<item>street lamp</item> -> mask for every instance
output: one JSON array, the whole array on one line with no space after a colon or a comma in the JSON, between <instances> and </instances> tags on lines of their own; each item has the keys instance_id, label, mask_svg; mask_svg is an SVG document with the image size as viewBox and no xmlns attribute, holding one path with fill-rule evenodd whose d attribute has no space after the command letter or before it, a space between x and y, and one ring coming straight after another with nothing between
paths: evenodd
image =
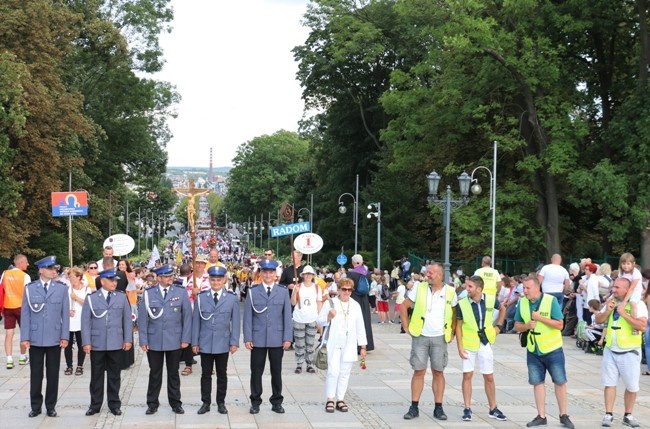
<instances>
[{"instance_id":1,"label":"street lamp","mask_svg":"<svg viewBox=\"0 0 650 429\"><path fill-rule=\"evenodd\" d=\"M381 259L381 205L380 201L375 203L370 203L367 208L372 211L373 207L377 210L375 212L371 212L367 214L367 218L370 219L373 217L377 217L377 269L381 269L380 263Z\"/></svg>"},{"instance_id":2,"label":"street lamp","mask_svg":"<svg viewBox=\"0 0 650 429\"><path fill-rule=\"evenodd\" d=\"M265 228L264 224L266 224L267 228L267 248L270 248L270 229L272 225L271 224L268 220L262 220L260 221L261 225L260 240L260 247L263 247L263 237L262 232Z\"/></svg>"},{"instance_id":3,"label":"street lamp","mask_svg":"<svg viewBox=\"0 0 650 429\"><path fill-rule=\"evenodd\" d=\"M497 168L497 141L494 141L493 152L493 165L492 170L484 166L479 166L474 169L471 174L471 183L475 183L471 187L471 192L475 195L479 195L482 191L481 185L478 183L478 179L474 179L474 173L481 169L485 170L489 174L490 180L490 209L492 213L491 251L492 269L495 265L495 236L496 214L496 190Z\"/></svg>"},{"instance_id":4,"label":"street lamp","mask_svg":"<svg viewBox=\"0 0 650 429\"><path fill-rule=\"evenodd\" d=\"M302 208L297 211L298 218L298 222L303 222L304 220L301 214L301 212L306 211L309 217L310 226L311 228L311 222L312 218L311 214L311 210L307 208Z\"/></svg>"},{"instance_id":5,"label":"street lamp","mask_svg":"<svg viewBox=\"0 0 650 429\"><path fill-rule=\"evenodd\" d=\"M338 201L339 207L338 209L341 214L346 214L347 209L342 201L342 196L350 196L353 201L353 223L355 228L354 249L354 253L357 254L358 232L358 200L359 180L359 176L357 173L356 178L355 195L348 193L344 193L340 195Z\"/></svg>"},{"instance_id":6,"label":"street lamp","mask_svg":"<svg viewBox=\"0 0 650 429\"><path fill-rule=\"evenodd\" d=\"M452 198L451 186L447 185L446 192L444 199L437 196L441 177L433 170L428 176L427 174L429 192L428 203L442 208L443 212L443 222L445 230L444 268L444 280L446 283L450 282L450 263L449 259L450 243L450 228L451 212L456 209L468 203L468 196L471 179L467 173L463 172L458 178L461 198L456 200Z\"/></svg>"}]
</instances>

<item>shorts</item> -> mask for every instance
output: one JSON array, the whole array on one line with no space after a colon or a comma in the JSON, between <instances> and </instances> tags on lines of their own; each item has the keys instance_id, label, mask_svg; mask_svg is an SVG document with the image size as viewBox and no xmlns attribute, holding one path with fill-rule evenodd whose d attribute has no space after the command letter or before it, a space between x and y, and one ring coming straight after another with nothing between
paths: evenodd
<instances>
[{"instance_id":1,"label":"shorts","mask_svg":"<svg viewBox=\"0 0 650 429\"><path fill-rule=\"evenodd\" d=\"M542 384L545 382L546 372L548 371L554 384L562 385L566 383L567 381L565 366L565 358L562 347L543 356L539 356L527 351L527 360L529 384L534 385Z\"/></svg>"},{"instance_id":2,"label":"shorts","mask_svg":"<svg viewBox=\"0 0 650 429\"><path fill-rule=\"evenodd\" d=\"M478 356L479 369L482 374L493 374L494 370L493 369L493 351L490 343L485 345L481 343L478 351L474 351L464 350L468 355L468 359L462 359L462 373L473 372L475 369L475 361Z\"/></svg>"},{"instance_id":3,"label":"shorts","mask_svg":"<svg viewBox=\"0 0 650 429\"><path fill-rule=\"evenodd\" d=\"M17 323L19 327L21 324L21 308L9 309L5 308L3 312L4 320L4 329L15 329Z\"/></svg>"},{"instance_id":4,"label":"shorts","mask_svg":"<svg viewBox=\"0 0 650 429\"><path fill-rule=\"evenodd\" d=\"M377 311L382 312L388 312L389 310L389 306L387 301L377 301Z\"/></svg>"},{"instance_id":5,"label":"shorts","mask_svg":"<svg viewBox=\"0 0 650 429\"><path fill-rule=\"evenodd\" d=\"M432 370L443 371L448 363L448 358L447 343L444 335L433 337L428 337L420 335L419 337L412 337L412 346L410 358L410 363L413 370L423 370L427 369L429 362Z\"/></svg>"},{"instance_id":6,"label":"shorts","mask_svg":"<svg viewBox=\"0 0 650 429\"><path fill-rule=\"evenodd\" d=\"M394 312L396 313L400 312L401 306L401 304L399 304L395 303L394 306Z\"/></svg>"},{"instance_id":7,"label":"shorts","mask_svg":"<svg viewBox=\"0 0 650 429\"><path fill-rule=\"evenodd\" d=\"M638 392L640 388L639 383L641 369L641 350L639 349L622 354L618 354L611 351L610 347L605 347L603 354L603 358L601 366L601 382L606 387L613 387L617 386L619 378L623 380L626 390L633 393Z\"/></svg>"}]
</instances>

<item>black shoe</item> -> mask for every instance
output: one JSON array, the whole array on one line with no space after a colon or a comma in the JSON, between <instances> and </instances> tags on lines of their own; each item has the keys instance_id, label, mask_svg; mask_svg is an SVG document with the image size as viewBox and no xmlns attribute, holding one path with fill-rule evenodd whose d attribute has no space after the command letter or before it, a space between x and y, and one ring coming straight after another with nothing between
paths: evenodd
<instances>
[{"instance_id":1,"label":"black shoe","mask_svg":"<svg viewBox=\"0 0 650 429\"><path fill-rule=\"evenodd\" d=\"M109 409L112 414L116 416L120 416L122 414L121 409L117 408L111 408Z\"/></svg>"},{"instance_id":2,"label":"black shoe","mask_svg":"<svg viewBox=\"0 0 650 429\"><path fill-rule=\"evenodd\" d=\"M151 415L156 413L158 408L159 407L149 406L146 411L145 414L147 415Z\"/></svg>"},{"instance_id":3,"label":"black shoe","mask_svg":"<svg viewBox=\"0 0 650 429\"><path fill-rule=\"evenodd\" d=\"M182 406L181 405L177 405L179 406L172 407L172 411L177 414L184 414L184 410Z\"/></svg>"},{"instance_id":4,"label":"black shoe","mask_svg":"<svg viewBox=\"0 0 650 429\"><path fill-rule=\"evenodd\" d=\"M197 412L197 414L201 415L206 413L210 411L210 404L203 403L202 405Z\"/></svg>"},{"instance_id":5,"label":"black shoe","mask_svg":"<svg viewBox=\"0 0 650 429\"><path fill-rule=\"evenodd\" d=\"M50 417L57 417L57 413L56 410L52 409L48 410L47 409L46 415Z\"/></svg>"},{"instance_id":6,"label":"black shoe","mask_svg":"<svg viewBox=\"0 0 650 429\"><path fill-rule=\"evenodd\" d=\"M435 418L439 420L447 420L447 415L445 414L443 409L442 406L438 406L440 407L435 407L434 410L433 414L434 418Z\"/></svg>"},{"instance_id":7,"label":"black shoe","mask_svg":"<svg viewBox=\"0 0 650 429\"><path fill-rule=\"evenodd\" d=\"M302 372L302 367L297 367L294 372L297 374L301 374Z\"/></svg>"},{"instance_id":8,"label":"black shoe","mask_svg":"<svg viewBox=\"0 0 650 429\"><path fill-rule=\"evenodd\" d=\"M31 410L28 415L28 417L32 418L37 416L41 414L42 411L40 410Z\"/></svg>"},{"instance_id":9,"label":"black shoe","mask_svg":"<svg viewBox=\"0 0 650 429\"><path fill-rule=\"evenodd\" d=\"M272 411L278 413L278 414L282 414L286 412L281 404L276 404L272 406Z\"/></svg>"},{"instance_id":10,"label":"black shoe","mask_svg":"<svg viewBox=\"0 0 650 429\"><path fill-rule=\"evenodd\" d=\"M225 405L226 404L217 404L218 408L218 412L221 414L228 414L228 411Z\"/></svg>"},{"instance_id":11,"label":"black shoe","mask_svg":"<svg viewBox=\"0 0 650 429\"><path fill-rule=\"evenodd\" d=\"M255 414L259 413L260 409L259 410L259 405L251 405L250 410L250 414Z\"/></svg>"},{"instance_id":12,"label":"black shoe","mask_svg":"<svg viewBox=\"0 0 650 429\"><path fill-rule=\"evenodd\" d=\"M95 414L99 413L99 410L93 409L94 408L90 408L86 411L85 415L87 416L91 416Z\"/></svg>"},{"instance_id":13,"label":"black shoe","mask_svg":"<svg viewBox=\"0 0 650 429\"><path fill-rule=\"evenodd\" d=\"M419 410L417 407L411 406L410 406L408 411L403 417L404 419L409 420L419 417Z\"/></svg>"},{"instance_id":14,"label":"black shoe","mask_svg":"<svg viewBox=\"0 0 650 429\"><path fill-rule=\"evenodd\" d=\"M314 368L310 366L311 367L307 367L306 371L309 373L314 373L316 372Z\"/></svg>"}]
</instances>

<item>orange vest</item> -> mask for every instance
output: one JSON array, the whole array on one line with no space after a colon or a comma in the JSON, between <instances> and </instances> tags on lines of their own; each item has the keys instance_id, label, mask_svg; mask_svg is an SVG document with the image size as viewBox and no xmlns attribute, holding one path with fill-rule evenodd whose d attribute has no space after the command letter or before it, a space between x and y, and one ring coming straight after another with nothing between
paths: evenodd
<instances>
[{"instance_id":1,"label":"orange vest","mask_svg":"<svg viewBox=\"0 0 650 429\"><path fill-rule=\"evenodd\" d=\"M4 293L4 308L11 309L21 308L25 283L26 273L19 269L15 268L10 270L6 270L3 277Z\"/></svg>"}]
</instances>

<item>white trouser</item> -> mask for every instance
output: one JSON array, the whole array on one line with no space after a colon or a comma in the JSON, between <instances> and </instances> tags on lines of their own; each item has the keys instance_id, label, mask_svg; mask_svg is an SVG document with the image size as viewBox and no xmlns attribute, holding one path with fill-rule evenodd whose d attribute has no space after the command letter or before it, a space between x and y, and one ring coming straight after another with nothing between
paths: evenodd
<instances>
[{"instance_id":1,"label":"white trouser","mask_svg":"<svg viewBox=\"0 0 650 429\"><path fill-rule=\"evenodd\" d=\"M328 354L332 353L332 357L328 357L328 368L326 378L326 394L327 398L335 398L336 401L340 401L344 400L348 385L353 362L343 362L343 348L333 347L330 349L328 346Z\"/></svg>"}]
</instances>

